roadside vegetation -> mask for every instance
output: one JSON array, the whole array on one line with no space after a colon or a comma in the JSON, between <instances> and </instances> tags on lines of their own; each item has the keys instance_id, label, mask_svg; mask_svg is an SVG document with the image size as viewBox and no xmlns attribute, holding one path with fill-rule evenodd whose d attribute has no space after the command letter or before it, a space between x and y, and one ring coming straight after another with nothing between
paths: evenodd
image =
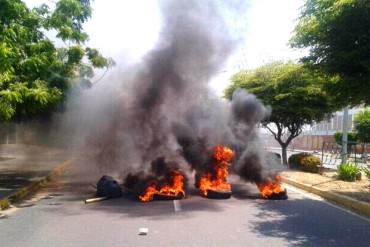
<instances>
[{"instance_id":1,"label":"roadside vegetation","mask_svg":"<svg viewBox=\"0 0 370 247\"><path fill-rule=\"evenodd\" d=\"M291 45L296 48L301 48L308 49L309 53L301 60L305 65L316 71L321 71L329 75L338 77L338 80L332 81L328 81L325 85L327 90L336 100L338 104L345 106L356 106L364 104L366 105L370 104L370 45L370 5L369 1L359 0L329 0L325 1L311 0L306 0L293 35L291 41Z\"/></svg>"},{"instance_id":2,"label":"roadside vegetation","mask_svg":"<svg viewBox=\"0 0 370 247\"><path fill-rule=\"evenodd\" d=\"M366 177L370 180L370 166L367 166L367 168L363 168L364 173Z\"/></svg>"},{"instance_id":3,"label":"roadside vegetation","mask_svg":"<svg viewBox=\"0 0 370 247\"><path fill-rule=\"evenodd\" d=\"M309 153L306 153L302 152L304 153L299 153L291 155L289 158L288 163L290 168L304 171L314 173L319 173L320 169L322 166L320 158Z\"/></svg>"},{"instance_id":4,"label":"roadside vegetation","mask_svg":"<svg viewBox=\"0 0 370 247\"><path fill-rule=\"evenodd\" d=\"M85 45L89 35L83 30L83 25L90 17L92 12L89 0L60 0L55 2L55 7L51 8L44 4L39 7L30 9L20 0L0 0L0 122L26 119L37 116L46 116L56 110L60 110L68 92L72 88L77 86L84 87L91 87L90 79L94 75L93 68L107 68L114 63L100 54L98 50ZM56 43L64 44L57 47Z\"/></svg>"},{"instance_id":5,"label":"roadside vegetation","mask_svg":"<svg viewBox=\"0 0 370 247\"><path fill-rule=\"evenodd\" d=\"M271 116L263 121L263 126L270 131L282 148L283 163L287 164L286 150L291 141L301 133L303 125L315 123L329 117L332 113L347 106L370 105L370 56L370 45L370 5L368 1L350 0L346 1L338 0L320 1L314 0L306 0L290 41L291 47L308 50L308 54L297 63L289 62L280 62L270 63L253 70L242 71L233 76L231 85L225 90L225 96L230 99L234 90L239 87L243 88L254 94L265 104L271 107ZM355 118L356 134L355 138L368 143L369 127L370 121L361 120L370 113L366 113Z\"/></svg>"},{"instance_id":6,"label":"roadside vegetation","mask_svg":"<svg viewBox=\"0 0 370 247\"><path fill-rule=\"evenodd\" d=\"M359 178L361 170L357 165L350 163L346 163L338 166L337 171L339 180L340 179L346 181L354 182L356 179L359 180L361 180L357 178Z\"/></svg>"},{"instance_id":7,"label":"roadside vegetation","mask_svg":"<svg viewBox=\"0 0 370 247\"><path fill-rule=\"evenodd\" d=\"M320 121L328 117L337 107L332 103L331 98L323 89L323 85L328 81L336 80L336 78L326 76L311 70L307 68L302 64L291 62L274 62L252 70L241 71L233 76L232 83L225 91L225 97L231 99L233 93L237 88L242 88L254 94L267 106L271 108L271 115L262 121L262 126L269 130L280 145L282 149L282 155L283 163L287 165L287 147L295 137L301 134L304 125Z\"/></svg>"}]
</instances>

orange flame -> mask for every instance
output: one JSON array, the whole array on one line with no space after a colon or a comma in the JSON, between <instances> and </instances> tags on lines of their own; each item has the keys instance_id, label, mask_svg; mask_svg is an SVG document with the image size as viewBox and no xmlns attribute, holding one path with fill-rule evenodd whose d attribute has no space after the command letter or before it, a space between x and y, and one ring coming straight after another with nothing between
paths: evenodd
<instances>
[{"instance_id":1,"label":"orange flame","mask_svg":"<svg viewBox=\"0 0 370 247\"><path fill-rule=\"evenodd\" d=\"M153 200L154 195L158 193L157 188L156 190L156 185L154 184L152 184L148 186L145 190L143 195L139 196L139 200L143 202L147 202Z\"/></svg>"},{"instance_id":2,"label":"orange flame","mask_svg":"<svg viewBox=\"0 0 370 247\"><path fill-rule=\"evenodd\" d=\"M161 187L158 193L161 195L176 196L183 196L185 195L184 186L184 177L182 173L178 171L175 170L171 172L172 184L170 185L165 185Z\"/></svg>"},{"instance_id":3,"label":"orange flame","mask_svg":"<svg viewBox=\"0 0 370 247\"><path fill-rule=\"evenodd\" d=\"M230 167L230 162L234 156L234 152L230 148L219 145L214 148L214 155L213 153L214 162L213 167L214 171L214 175L210 172L207 173L201 176L199 180L199 189L203 196L207 196L208 190L225 191L231 191L231 185L227 181L228 171L229 165Z\"/></svg>"},{"instance_id":4,"label":"orange flame","mask_svg":"<svg viewBox=\"0 0 370 247\"><path fill-rule=\"evenodd\" d=\"M281 185L281 179L279 175L277 175L274 180L270 179L265 183L261 184L257 184L258 189L259 188L262 198L266 198L266 199L270 198L273 194L277 194L283 192L284 192L284 188Z\"/></svg>"},{"instance_id":5,"label":"orange flame","mask_svg":"<svg viewBox=\"0 0 370 247\"><path fill-rule=\"evenodd\" d=\"M170 172L171 176L171 184L165 184L161 186L161 187L157 189L157 184L150 184L145 190L143 194L139 196L139 200L143 202L147 202L153 200L154 196L154 195L175 196L179 196L183 197L185 196L184 183L184 175L179 171L177 170L173 170Z\"/></svg>"}]
</instances>

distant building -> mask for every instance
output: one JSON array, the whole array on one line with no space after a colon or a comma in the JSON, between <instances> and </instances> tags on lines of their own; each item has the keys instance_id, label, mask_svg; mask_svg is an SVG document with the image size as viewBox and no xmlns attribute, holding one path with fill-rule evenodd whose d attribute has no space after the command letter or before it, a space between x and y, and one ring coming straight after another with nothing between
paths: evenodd
<instances>
[{"instance_id":1,"label":"distant building","mask_svg":"<svg viewBox=\"0 0 370 247\"><path fill-rule=\"evenodd\" d=\"M343 111L337 111L331 119L322 121L313 125L308 127L301 135L292 141L291 148L297 149L314 150L318 150L322 148L323 142L334 142L334 133L343 131ZM348 131L353 131L354 127L353 122L355 114L364 108L354 108L349 110L348 117Z\"/></svg>"}]
</instances>

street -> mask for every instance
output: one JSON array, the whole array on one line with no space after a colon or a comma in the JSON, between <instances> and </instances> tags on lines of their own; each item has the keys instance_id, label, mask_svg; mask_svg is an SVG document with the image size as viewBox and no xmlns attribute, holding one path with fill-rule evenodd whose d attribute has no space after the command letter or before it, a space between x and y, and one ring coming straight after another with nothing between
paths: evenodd
<instances>
[{"instance_id":1,"label":"street","mask_svg":"<svg viewBox=\"0 0 370 247\"><path fill-rule=\"evenodd\" d=\"M39 180L46 176L59 164L65 160L66 154L65 150L44 146L36 145L14 144L10 144L6 145L0 145L0 199L4 198L4 197L16 192L17 190L30 184L35 181Z\"/></svg>"},{"instance_id":2,"label":"street","mask_svg":"<svg viewBox=\"0 0 370 247\"><path fill-rule=\"evenodd\" d=\"M147 203L141 203L128 196L92 204L85 205L83 200L91 196L93 191L92 187L86 184L72 184L67 182L57 184L35 196L34 206L12 209L5 218L0 219L0 232L1 246L147 246L358 246L370 246L370 221L341 209L288 186L289 200L283 201L271 201L259 199L257 190L254 185L234 184L233 189L233 197L228 200L210 200L198 196L196 191L191 191L187 199L179 201L155 201ZM139 235L139 228L148 228L148 235ZM52 198L39 199L49 194Z\"/></svg>"}]
</instances>

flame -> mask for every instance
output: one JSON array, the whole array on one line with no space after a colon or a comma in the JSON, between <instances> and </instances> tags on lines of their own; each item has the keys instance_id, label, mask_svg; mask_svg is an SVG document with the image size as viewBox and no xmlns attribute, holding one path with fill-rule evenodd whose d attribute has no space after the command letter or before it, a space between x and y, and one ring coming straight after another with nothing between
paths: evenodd
<instances>
[{"instance_id":1,"label":"flame","mask_svg":"<svg viewBox=\"0 0 370 247\"><path fill-rule=\"evenodd\" d=\"M143 195L139 196L139 200L143 202L147 202L153 200L154 195L158 192L156 188L156 184L152 184L148 186L145 190Z\"/></svg>"},{"instance_id":2,"label":"flame","mask_svg":"<svg viewBox=\"0 0 370 247\"><path fill-rule=\"evenodd\" d=\"M277 175L273 181L270 177L269 179L270 180L265 183L259 184L257 184L258 189L259 188L262 198L266 198L266 199L270 198L273 194L278 194L282 192L284 192L284 188L281 185L281 179L279 175Z\"/></svg>"},{"instance_id":3,"label":"flame","mask_svg":"<svg viewBox=\"0 0 370 247\"><path fill-rule=\"evenodd\" d=\"M184 197L185 196L184 183L184 176L180 171L176 170L173 170L170 172L171 180L170 184L165 184L161 186L158 188L157 183L153 183L148 186L145 190L143 194L139 196L139 200L143 202L147 202L153 200L154 196L154 195L175 196L180 196Z\"/></svg>"},{"instance_id":4,"label":"flame","mask_svg":"<svg viewBox=\"0 0 370 247\"><path fill-rule=\"evenodd\" d=\"M182 173L178 171L175 170L170 173L172 173L171 175L172 181L171 185L165 185L160 188L159 193L159 194L163 195L174 196L183 196L185 195L184 186L184 177Z\"/></svg>"},{"instance_id":5,"label":"flame","mask_svg":"<svg viewBox=\"0 0 370 247\"><path fill-rule=\"evenodd\" d=\"M234 152L229 148L224 146L219 145L214 148L213 159L214 160L213 167L213 173L209 172L206 173L200 177L198 185L200 191L202 195L207 196L208 190L225 191L231 191L231 185L227 181L228 171L229 165L230 167L230 162L234 156Z\"/></svg>"}]
</instances>

